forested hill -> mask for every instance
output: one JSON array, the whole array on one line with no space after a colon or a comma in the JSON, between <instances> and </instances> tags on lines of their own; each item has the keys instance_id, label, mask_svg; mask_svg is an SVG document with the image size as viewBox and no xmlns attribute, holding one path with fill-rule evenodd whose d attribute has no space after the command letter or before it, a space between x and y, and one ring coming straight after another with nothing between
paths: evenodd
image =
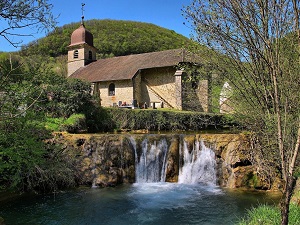
<instances>
[{"instance_id":1,"label":"forested hill","mask_svg":"<svg viewBox=\"0 0 300 225\"><path fill-rule=\"evenodd\" d=\"M166 29L153 24L140 22L117 20L110 20L91 20L85 21L85 27L94 35L94 45L99 51L98 58L102 57L117 56L165 50L169 49L180 48L187 44L190 40L186 37L175 32L175 31ZM58 28L54 31L50 33L45 37L30 43L22 47L21 53L28 56L37 54L42 55L46 55L54 57L67 54L67 47L70 43L70 39L72 32L80 26L80 23L72 23Z\"/></svg>"}]
</instances>

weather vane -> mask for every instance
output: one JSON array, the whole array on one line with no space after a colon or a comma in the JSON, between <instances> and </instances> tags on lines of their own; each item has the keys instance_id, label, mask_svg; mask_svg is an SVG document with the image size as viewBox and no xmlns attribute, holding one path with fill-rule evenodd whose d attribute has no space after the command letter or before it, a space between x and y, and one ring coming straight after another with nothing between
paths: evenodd
<instances>
[{"instance_id":1,"label":"weather vane","mask_svg":"<svg viewBox=\"0 0 300 225\"><path fill-rule=\"evenodd\" d=\"M85 3L81 3L82 8L81 6L82 14L82 18L81 16L82 20L82 25L84 22L83 23L84 19L84 9Z\"/></svg>"}]
</instances>

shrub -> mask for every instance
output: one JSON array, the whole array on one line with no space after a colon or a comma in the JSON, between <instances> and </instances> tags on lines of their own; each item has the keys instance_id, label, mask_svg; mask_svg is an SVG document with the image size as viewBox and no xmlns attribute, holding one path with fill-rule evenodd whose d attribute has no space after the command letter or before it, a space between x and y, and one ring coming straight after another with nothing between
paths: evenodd
<instances>
[{"instance_id":1,"label":"shrub","mask_svg":"<svg viewBox=\"0 0 300 225\"><path fill-rule=\"evenodd\" d=\"M153 110L152 109L142 110L137 109L133 110L113 108L108 108L104 110L107 110L111 120L114 121L117 129L129 129L133 130L144 129L155 131L170 130L172 131L177 130L183 130L187 131L190 130L195 131L199 130L208 129L222 128L231 123L224 115L218 114L211 114L194 112L182 111Z\"/></svg>"},{"instance_id":2,"label":"shrub","mask_svg":"<svg viewBox=\"0 0 300 225\"><path fill-rule=\"evenodd\" d=\"M86 122L85 115L81 114L74 114L65 120L64 121L61 127L61 129L65 130L70 133L77 133L82 131L86 131Z\"/></svg>"},{"instance_id":3,"label":"shrub","mask_svg":"<svg viewBox=\"0 0 300 225\"><path fill-rule=\"evenodd\" d=\"M52 131L61 131L61 125L63 124L64 118L51 118L47 117L45 122L45 126L47 130Z\"/></svg>"}]
</instances>

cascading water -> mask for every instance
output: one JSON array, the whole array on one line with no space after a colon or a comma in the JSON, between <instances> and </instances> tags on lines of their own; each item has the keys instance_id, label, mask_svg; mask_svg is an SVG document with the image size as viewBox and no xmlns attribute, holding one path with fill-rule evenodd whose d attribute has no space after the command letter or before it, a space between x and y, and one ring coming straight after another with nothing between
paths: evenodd
<instances>
[{"instance_id":1,"label":"cascading water","mask_svg":"<svg viewBox=\"0 0 300 225\"><path fill-rule=\"evenodd\" d=\"M165 181L167 164L167 159L168 147L167 142L165 138L161 139L158 143L155 141L151 143L147 138L142 141L142 151L140 157L138 156L135 139L130 138L132 144L134 148L135 154L135 167L136 183L144 183L163 182Z\"/></svg>"},{"instance_id":2,"label":"cascading water","mask_svg":"<svg viewBox=\"0 0 300 225\"><path fill-rule=\"evenodd\" d=\"M189 151L188 147L186 142L183 143L183 148L181 152L183 155L183 164L179 172L178 183L201 183L211 185L216 185L216 173L215 169L216 165L215 156L214 152L209 148L204 145L203 141L196 141L192 151Z\"/></svg>"}]
</instances>

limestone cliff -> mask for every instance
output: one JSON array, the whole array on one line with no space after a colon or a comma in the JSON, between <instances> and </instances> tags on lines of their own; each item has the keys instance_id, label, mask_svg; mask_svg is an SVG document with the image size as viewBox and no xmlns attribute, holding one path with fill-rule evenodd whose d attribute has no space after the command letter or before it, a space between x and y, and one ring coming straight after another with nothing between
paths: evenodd
<instances>
[{"instance_id":1,"label":"limestone cliff","mask_svg":"<svg viewBox=\"0 0 300 225\"><path fill-rule=\"evenodd\" d=\"M162 138L166 140L168 154L167 155L166 182L177 182L180 168L182 165L182 155L180 154L184 141L190 150L192 149L196 141L203 140L206 146L210 148L215 152L217 176L217 184L223 187L234 188L247 187L245 188L267 189L271 189L272 185L261 176L257 161L258 159L250 147L249 141L245 135L239 134L193 134L189 135L183 134L76 134L61 133L56 134L55 141L63 144L64 151L74 159L79 176L79 183L98 187L113 186L123 183L134 183L136 179L136 161L142 153L142 148L143 142L146 138L150 143L158 143Z\"/></svg>"}]
</instances>

